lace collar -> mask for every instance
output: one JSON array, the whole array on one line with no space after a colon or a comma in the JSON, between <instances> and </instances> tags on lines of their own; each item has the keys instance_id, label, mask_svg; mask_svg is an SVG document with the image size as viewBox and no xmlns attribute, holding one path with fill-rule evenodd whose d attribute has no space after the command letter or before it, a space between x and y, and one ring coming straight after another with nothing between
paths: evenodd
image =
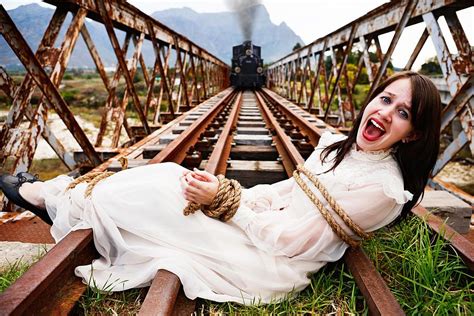
<instances>
[{"instance_id":1,"label":"lace collar","mask_svg":"<svg viewBox=\"0 0 474 316\"><path fill-rule=\"evenodd\" d=\"M350 153L351 157L352 157L357 160L364 161L381 161L386 159L392 156L390 155L394 152L392 148L385 150L373 151L369 151L357 150L357 149L355 142L352 146Z\"/></svg>"}]
</instances>

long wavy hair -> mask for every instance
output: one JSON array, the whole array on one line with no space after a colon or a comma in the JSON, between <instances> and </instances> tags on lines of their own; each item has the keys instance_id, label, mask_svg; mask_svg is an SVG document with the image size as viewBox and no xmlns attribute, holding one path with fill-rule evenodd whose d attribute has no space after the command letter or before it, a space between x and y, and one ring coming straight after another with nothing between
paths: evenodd
<instances>
[{"instance_id":1,"label":"long wavy hair","mask_svg":"<svg viewBox=\"0 0 474 316\"><path fill-rule=\"evenodd\" d=\"M407 143L399 142L394 145L395 149L392 154L400 167L404 183L404 188L413 194L413 198L404 205L399 220L405 218L409 212L423 195L424 189L430 176L438 156L440 141L441 111L441 102L438 90L429 78L412 71L404 71L396 74L390 77L379 85L370 95L355 120L353 128L349 133L347 138L343 140L330 145L321 152L322 160L325 160L331 152L336 151L336 155L333 165L329 171L335 169L349 152L356 141L357 134L366 106L392 83L398 80L406 78L410 79L412 94L411 110L412 114L412 123L414 130L418 137L417 139Z\"/></svg>"}]
</instances>

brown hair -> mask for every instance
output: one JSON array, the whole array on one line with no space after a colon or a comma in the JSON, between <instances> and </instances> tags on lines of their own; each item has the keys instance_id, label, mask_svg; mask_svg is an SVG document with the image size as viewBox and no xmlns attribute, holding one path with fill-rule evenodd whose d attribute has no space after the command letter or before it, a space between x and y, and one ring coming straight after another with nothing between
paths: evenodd
<instances>
[{"instance_id":1,"label":"brown hair","mask_svg":"<svg viewBox=\"0 0 474 316\"><path fill-rule=\"evenodd\" d=\"M367 105L389 85L398 80L406 78L410 79L412 94L411 110L412 114L412 123L414 130L418 135L417 139L407 143L402 143L401 141L394 145L396 149L392 154L394 158L399 164L404 182L404 188L413 194L413 199L405 204L402 210L401 218L404 218L415 205L423 194L426 185L436 161L438 155L439 149L441 118L441 102L438 90L429 78L412 71L406 71L395 74L383 82L371 93L356 119L353 128L346 139L332 144L325 148L321 154L322 160L325 160L332 151L336 151L336 155L333 166L329 171L335 169L349 152L356 141L357 133L360 126L363 113Z\"/></svg>"}]
</instances>

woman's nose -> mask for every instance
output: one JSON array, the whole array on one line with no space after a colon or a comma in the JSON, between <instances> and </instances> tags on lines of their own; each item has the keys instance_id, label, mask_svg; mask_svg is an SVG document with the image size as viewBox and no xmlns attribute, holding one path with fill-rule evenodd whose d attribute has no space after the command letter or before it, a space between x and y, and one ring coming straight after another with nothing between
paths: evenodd
<instances>
[{"instance_id":1,"label":"woman's nose","mask_svg":"<svg viewBox=\"0 0 474 316\"><path fill-rule=\"evenodd\" d=\"M394 109L390 106L386 106L378 111L378 113L382 119L388 122L392 122L391 121L393 110Z\"/></svg>"}]
</instances>

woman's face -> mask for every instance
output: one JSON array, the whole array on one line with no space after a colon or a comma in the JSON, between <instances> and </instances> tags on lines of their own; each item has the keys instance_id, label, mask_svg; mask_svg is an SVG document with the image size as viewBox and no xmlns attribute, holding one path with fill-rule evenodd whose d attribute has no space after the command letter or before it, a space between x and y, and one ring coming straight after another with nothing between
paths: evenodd
<instances>
[{"instance_id":1,"label":"woman's face","mask_svg":"<svg viewBox=\"0 0 474 316\"><path fill-rule=\"evenodd\" d=\"M389 84L383 92L376 96L366 107L362 117L361 123L357 132L357 136L356 141L358 149L365 151L373 151L386 150L390 148L399 141L404 140L408 141L413 140L413 132L411 106L411 83L409 78L403 78Z\"/></svg>"}]
</instances>

